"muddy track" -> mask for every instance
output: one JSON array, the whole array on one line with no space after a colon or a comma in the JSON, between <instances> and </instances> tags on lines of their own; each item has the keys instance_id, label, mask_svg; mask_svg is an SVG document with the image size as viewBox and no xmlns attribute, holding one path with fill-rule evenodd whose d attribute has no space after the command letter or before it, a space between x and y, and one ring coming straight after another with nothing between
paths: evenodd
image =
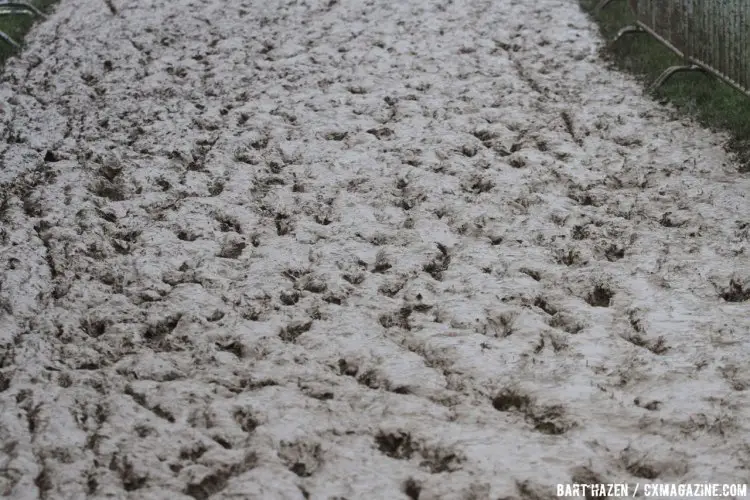
<instances>
[{"instance_id":1,"label":"muddy track","mask_svg":"<svg viewBox=\"0 0 750 500\"><path fill-rule=\"evenodd\" d=\"M746 482L750 463L749 416L750 182L723 151L724 137L699 128L643 97L636 83L604 66L594 28L573 1L325 2L139 2L70 0L31 34L24 56L9 63L1 83L0 206L0 494L17 499L135 498L140 499L448 499L549 498L556 482Z\"/></svg>"}]
</instances>

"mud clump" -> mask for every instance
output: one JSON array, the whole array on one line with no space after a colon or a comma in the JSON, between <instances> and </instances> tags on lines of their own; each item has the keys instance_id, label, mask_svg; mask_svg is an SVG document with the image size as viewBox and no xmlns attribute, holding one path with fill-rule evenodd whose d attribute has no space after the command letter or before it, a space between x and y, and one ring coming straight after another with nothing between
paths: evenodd
<instances>
[{"instance_id":1,"label":"mud clump","mask_svg":"<svg viewBox=\"0 0 750 500\"><path fill-rule=\"evenodd\" d=\"M614 296L614 292L606 286L600 285L596 285L592 291L587 295L586 300L588 304L594 307L610 307L612 299Z\"/></svg>"},{"instance_id":2,"label":"mud clump","mask_svg":"<svg viewBox=\"0 0 750 500\"><path fill-rule=\"evenodd\" d=\"M720 294L721 298L727 302L734 303L745 302L750 300L750 287L745 286L742 282L732 279L727 287Z\"/></svg>"}]
</instances>

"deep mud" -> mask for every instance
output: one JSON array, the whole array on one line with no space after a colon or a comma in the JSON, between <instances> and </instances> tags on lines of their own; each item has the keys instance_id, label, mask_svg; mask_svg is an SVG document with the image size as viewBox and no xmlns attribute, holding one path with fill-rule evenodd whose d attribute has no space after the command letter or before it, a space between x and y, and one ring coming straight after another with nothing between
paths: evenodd
<instances>
[{"instance_id":1,"label":"deep mud","mask_svg":"<svg viewBox=\"0 0 750 500\"><path fill-rule=\"evenodd\" d=\"M0 494L17 499L449 499L550 498L558 482L746 482L750 473L750 258L750 181L723 151L724 137L699 128L646 98L634 81L607 68L597 55L602 42L574 0L504 1L122 1L65 0L29 37L27 51L7 66L0 89L3 141L0 162Z\"/></svg>"}]
</instances>

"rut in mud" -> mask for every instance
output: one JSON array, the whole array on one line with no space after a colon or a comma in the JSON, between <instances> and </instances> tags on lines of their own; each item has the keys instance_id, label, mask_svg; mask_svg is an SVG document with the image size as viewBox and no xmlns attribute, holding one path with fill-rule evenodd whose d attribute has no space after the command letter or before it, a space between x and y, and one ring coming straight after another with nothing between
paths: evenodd
<instances>
[{"instance_id":1,"label":"rut in mud","mask_svg":"<svg viewBox=\"0 0 750 500\"><path fill-rule=\"evenodd\" d=\"M0 162L0 493L18 499L134 498L141 499L535 499L553 496L555 482L746 482L750 463L749 422L750 182L722 150L723 137L687 123L642 96L637 84L602 63L594 28L572 0L511 1L188 1L100 2L69 0L31 34L23 57L8 64L0 88L3 141Z\"/></svg>"}]
</instances>

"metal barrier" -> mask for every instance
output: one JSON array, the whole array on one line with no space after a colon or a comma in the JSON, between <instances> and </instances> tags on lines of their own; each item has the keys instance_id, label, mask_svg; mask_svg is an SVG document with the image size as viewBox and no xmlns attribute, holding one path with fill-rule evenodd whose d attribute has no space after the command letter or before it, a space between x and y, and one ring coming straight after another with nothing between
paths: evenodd
<instances>
[{"instance_id":1,"label":"metal barrier","mask_svg":"<svg viewBox=\"0 0 750 500\"><path fill-rule=\"evenodd\" d=\"M671 76L679 71L702 70L713 75L750 97L750 0L627 0L636 19L635 24L624 28L615 36L615 41L627 33L646 32L652 36L684 60L685 64L667 68L652 86L657 89ZM604 8L612 0L602 0L597 8Z\"/></svg>"},{"instance_id":2,"label":"metal barrier","mask_svg":"<svg viewBox=\"0 0 750 500\"><path fill-rule=\"evenodd\" d=\"M0 16L11 15L9 16L20 15L29 15L43 18L44 16L37 8L30 4L23 2L15 2L7 0L0 0ZM20 44L4 32L0 30L0 40L2 40L9 45L16 49L20 49Z\"/></svg>"}]
</instances>

